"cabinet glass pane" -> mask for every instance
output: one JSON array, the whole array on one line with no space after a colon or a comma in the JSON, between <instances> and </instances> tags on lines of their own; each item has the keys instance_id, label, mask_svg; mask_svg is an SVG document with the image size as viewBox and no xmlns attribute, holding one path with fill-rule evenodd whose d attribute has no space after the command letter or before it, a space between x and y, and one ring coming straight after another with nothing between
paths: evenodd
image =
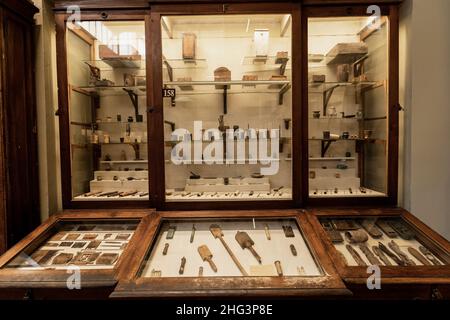
<instances>
[{"instance_id":1,"label":"cabinet glass pane","mask_svg":"<svg viewBox=\"0 0 450 320\"><path fill-rule=\"evenodd\" d=\"M6 265L6 268L17 268L25 270L60 269L66 269L72 266L77 266L81 269L110 269L114 267L131 239L137 227L138 221L133 220L115 221L104 221L98 220L94 222L78 221L62 221L55 226L46 234L44 239L39 243L33 243Z\"/></svg>"},{"instance_id":2,"label":"cabinet glass pane","mask_svg":"<svg viewBox=\"0 0 450 320\"><path fill-rule=\"evenodd\" d=\"M309 195L314 198L333 197L367 197L386 196L387 184L388 92L388 33L389 23L386 16L376 20L366 17L334 17L332 18L308 18L308 95L309 107L308 111L309 123Z\"/></svg>"},{"instance_id":3,"label":"cabinet glass pane","mask_svg":"<svg viewBox=\"0 0 450 320\"><path fill-rule=\"evenodd\" d=\"M148 199L147 122L145 110L146 103L145 82L145 30L143 21L83 21L78 28L67 28L67 43L69 95L72 189L72 196L76 201L135 200Z\"/></svg>"},{"instance_id":4,"label":"cabinet glass pane","mask_svg":"<svg viewBox=\"0 0 450 320\"><path fill-rule=\"evenodd\" d=\"M163 221L157 238L145 262L140 277L216 277L265 276L294 276L315 277L323 275L322 271L303 236L302 232L294 219L205 219L187 220L171 220Z\"/></svg>"},{"instance_id":5,"label":"cabinet glass pane","mask_svg":"<svg viewBox=\"0 0 450 320\"><path fill-rule=\"evenodd\" d=\"M163 86L167 89L164 96L166 201L288 200L292 198L291 123L292 104L291 97L291 34L290 15L215 15L211 16L166 16L162 18Z\"/></svg>"}]
</instances>

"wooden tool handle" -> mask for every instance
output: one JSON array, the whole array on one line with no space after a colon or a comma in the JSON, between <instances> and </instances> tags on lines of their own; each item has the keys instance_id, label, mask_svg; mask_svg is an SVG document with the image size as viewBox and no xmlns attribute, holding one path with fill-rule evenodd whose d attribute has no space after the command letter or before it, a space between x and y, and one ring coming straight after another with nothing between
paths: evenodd
<instances>
[{"instance_id":1,"label":"wooden tool handle","mask_svg":"<svg viewBox=\"0 0 450 320\"><path fill-rule=\"evenodd\" d=\"M224 239L220 236L219 238L223 245L227 251L238 268L241 272L243 276L248 276L248 274L242 266L231 250L226 243Z\"/></svg>"},{"instance_id":2,"label":"wooden tool handle","mask_svg":"<svg viewBox=\"0 0 450 320\"><path fill-rule=\"evenodd\" d=\"M252 246L248 247L248 248L253 255L257 260L260 265L262 260L261 258Z\"/></svg>"},{"instance_id":3,"label":"wooden tool handle","mask_svg":"<svg viewBox=\"0 0 450 320\"><path fill-rule=\"evenodd\" d=\"M211 267L214 272L217 272L217 268L215 264L212 260L213 259L207 259L207 260L209 263Z\"/></svg>"}]
</instances>

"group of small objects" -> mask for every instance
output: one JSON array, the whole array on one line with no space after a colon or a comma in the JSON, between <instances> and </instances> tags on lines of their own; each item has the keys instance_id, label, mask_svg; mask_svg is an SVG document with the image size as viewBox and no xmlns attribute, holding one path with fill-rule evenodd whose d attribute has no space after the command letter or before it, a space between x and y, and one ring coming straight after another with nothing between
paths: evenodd
<instances>
[{"instance_id":1,"label":"group of small objects","mask_svg":"<svg viewBox=\"0 0 450 320\"><path fill-rule=\"evenodd\" d=\"M417 249L413 247L413 243L406 248L408 255L401 247L394 239L400 239L408 241L417 240L416 235L401 219L363 219L359 220L349 219L322 219L321 223L333 244L345 244L346 249L356 262L358 266L368 266L356 249L357 247L372 265L387 266L412 266L419 265L410 257L414 257L423 266L444 265L429 249L422 245ZM367 243L370 238L378 240L378 245L374 245L370 247ZM344 255L338 250L341 257L348 266L349 264Z\"/></svg>"},{"instance_id":2,"label":"group of small objects","mask_svg":"<svg viewBox=\"0 0 450 320\"><path fill-rule=\"evenodd\" d=\"M250 276L244 268L238 259L232 251L226 242L221 227L217 224L210 224L210 231L215 239L219 239L232 260L243 276ZM262 259L253 247L255 243L247 232L241 231L236 232L235 239L243 250L248 249L261 266ZM202 260L208 262L213 272L217 273L218 269L212 259L214 256L206 244L202 244L197 249ZM288 238L296 237L291 226L287 225L282 227L285 235ZM283 276L283 269L280 261L276 260L274 263L276 270L278 276ZM170 226L167 232L166 239L173 239L176 230L176 226ZM181 259L179 270L179 274L183 276L187 259L183 256ZM161 277L163 271L154 269L150 272L152 277ZM266 223L264 227L267 240L271 240L270 228ZM196 230L195 224L193 224L190 239L190 243L193 243ZM297 256L297 250L293 244L290 244L290 250L293 256ZM162 254L167 255L169 247L169 243L165 243ZM200 266L198 272L199 277L203 276L203 266ZM302 275L306 273L303 267L299 267L298 272Z\"/></svg>"},{"instance_id":3,"label":"group of small objects","mask_svg":"<svg viewBox=\"0 0 450 320\"><path fill-rule=\"evenodd\" d=\"M56 233L37 250L31 254L31 257L19 256L14 259L9 265L9 267L58 267L70 265L83 266L113 266L117 261L121 253L126 247L134 232L136 225L130 224L128 225L88 225L66 226L63 230Z\"/></svg>"}]
</instances>

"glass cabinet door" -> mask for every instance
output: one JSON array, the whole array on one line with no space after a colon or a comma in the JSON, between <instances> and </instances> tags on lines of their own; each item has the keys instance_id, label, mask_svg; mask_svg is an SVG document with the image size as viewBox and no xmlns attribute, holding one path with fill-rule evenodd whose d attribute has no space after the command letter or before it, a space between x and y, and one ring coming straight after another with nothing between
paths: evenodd
<instances>
[{"instance_id":1,"label":"glass cabinet door","mask_svg":"<svg viewBox=\"0 0 450 320\"><path fill-rule=\"evenodd\" d=\"M292 120L291 77L291 36L290 15L276 14L243 15L162 16L162 37L164 105L165 173L166 201L237 201L260 200L292 200Z\"/></svg>"},{"instance_id":2,"label":"glass cabinet door","mask_svg":"<svg viewBox=\"0 0 450 320\"><path fill-rule=\"evenodd\" d=\"M67 29L67 57L69 93L72 198L77 201L136 200L148 199L147 137L145 57L145 30L143 21L85 21Z\"/></svg>"},{"instance_id":3,"label":"glass cabinet door","mask_svg":"<svg viewBox=\"0 0 450 320\"><path fill-rule=\"evenodd\" d=\"M365 16L359 17L311 17L307 20L308 34L308 96L309 150L309 197L314 198L355 197L378 197L387 195L388 119L388 47L389 21L386 15L376 19Z\"/></svg>"}]
</instances>

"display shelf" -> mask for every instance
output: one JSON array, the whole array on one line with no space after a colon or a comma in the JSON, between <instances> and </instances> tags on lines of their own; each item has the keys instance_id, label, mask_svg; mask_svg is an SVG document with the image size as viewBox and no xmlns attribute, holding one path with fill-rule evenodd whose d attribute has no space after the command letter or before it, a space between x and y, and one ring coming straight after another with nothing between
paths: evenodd
<instances>
[{"instance_id":1,"label":"display shelf","mask_svg":"<svg viewBox=\"0 0 450 320\"><path fill-rule=\"evenodd\" d=\"M198 86L213 86L212 91L215 92L215 91L219 92L225 88L240 86L244 86L244 88L250 86L279 86L275 92L279 92L281 88L287 85L291 85L289 80L258 80L254 81L234 80L231 81L173 81L165 82L164 85L171 86L176 86L180 87L193 86L194 88ZM271 93L266 90L262 91L264 92Z\"/></svg>"},{"instance_id":2,"label":"display shelf","mask_svg":"<svg viewBox=\"0 0 450 320\"><path fill-rule=\"evenodd\" d=\"M166 201L184 201L188 202L205 201L238 201L243 200L247 201L252 200L288 200L292 199L292 190L288 188L284 188L280 191L260 192L256 191L252 192L248 191L244 192L196 192L176 191L172 191L166 192Z\"/></svg>"},{"instance_id":3,"label":"display shelf","mask_svg":"<svg viewBox=\"0 0 450 320\"><path fill-rule=\"evenodd\" d=\"M84 62L90 65L98 68L102 71L112 71L115 69L134 69L145 70L145 60L118 59L106 59L102 60L84 60Z\"/></svg>"},{"instance_id":4,"label":"display shelf","mask_svg":"<svg viewBox=\"0 0 450 320\"><path fill-rule=\"evenodd\" d=\"M310 190L308 195L312 198L325 198L346 197L350 198L353 197L377 197L386 196L386 194L370 189L364 188L365 192L363 192L358 188L354 188L350 193L350 189L340 189L336 190L333 188L328 189L324 189Z\"/></svg>"},{"instance_id":5,"label":"display shelf","mask_svg":"<svg viewBox=\"0 0 450 320\"><path fill-rule=\"evenodd\" d=\"M163 61L167 62L173 70L174 69L204 69L208 67L207 60L205 59L164 59ZM163 67L168 68L167 64L164 63Z\"/></svg>"},{"instance_id":6,"label":"display shelf","mask_svg":"<svg viewBox=\"0 0 450 320\"><path fill-rule=\"evenodd\" d=\"M316 91L309 91L309 93L323 93L329 90L333 90L338 87L358 86L358 88L364 90L364 89L375 88L384 85L385 81L383 80L381 81L372 81L338 82L308 82L308 87L311 88L320 89Z\"/></svg>"},{"instance_id":7,"label":"display shelf","mask_svg":"<svg viewBox=\"0 0 450 320\"><path fill-rule=\"evenodd\" d=\"M81 195L74 197L75 202L76 201L93 201L91 200L100 201L116 201L135 200L133 201L140 200L147 200L149 199L148 192L147 195L143 196L139 195L140 194L129 196L119 197L121 196L103 197L89 196Z\"/></svg>"},{"instance_id":8,"label":"display shelf","mask_svg":"<svg viewBox=\"0 0 450 320\"><path fill-rule=\"evenodd\" d=\"M139 96L145 96L146 86L103 86L105 87L97 86L82 86L78 87L76 86L72 86L72 90L77 92L83 94L91 96L107 96L124 95L128 95L127 90L131 90Z\"/></svg>"}]
</instances>

